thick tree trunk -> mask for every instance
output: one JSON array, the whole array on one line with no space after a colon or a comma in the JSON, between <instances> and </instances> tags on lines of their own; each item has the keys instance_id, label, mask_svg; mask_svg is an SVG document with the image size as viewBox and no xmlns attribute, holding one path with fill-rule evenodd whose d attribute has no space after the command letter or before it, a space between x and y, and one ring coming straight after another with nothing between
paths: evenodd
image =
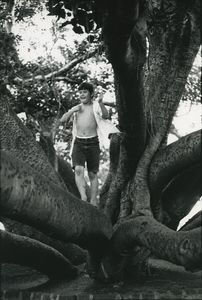
<instances>
[{"instance_id":1,"label":"thick tree trunk","mask_svg":"<svg viewBox=\"0 0 202 300\"><path fill-rule=\"evenodd\" d=\"M141 1L115 1L105 2L105 8L103 32L110 62L114 69L119 125L122 133L113 136L110 151L111 162L109 175L104 188L102 207L109 218L87 203L82 202L69 192L67 186L54 170L43 152L29 132L23 126L10 109L5 97L0 99L2 110L0 115L2 154L1 180L2 188L2 196L0 206L2 215L30 224L48 235L66 242L74 242L88 249L96 263L94 271L107 279L126 270L128 261L132 261L137 268L137 272L141 272L150 256L155 256L183 266L191 270L202 266L201 239L201 226L187 231L176 232L154 219L160 217L154 213L159 201L163 202L163 207L173 220L175 215L171 213L165 203L168 202L182 208L181 217L194 202L199 193L197 177L186 200L186 204L182 206L181 196L186 196L180 191L178 198L170 199L177 189L174 184L182 185L181 180L191 174L198 166L199 153L198 148L198 132L180 141L178 155L172 156L170 149L174 149L175 145L162 149L166 137L179 102L191 67L200 43L198 0L193 3L186 1L165 0L145 1L143 7ZM149 68L145 84L142 75L145 70L146 48L146 34L149 41ZM12 246L16 238L21 244L21 238L6 235ZM181 152L183 142L189 141L189 149ZM162 163L164 153L169 160L168 164ZM98 262L104 256L100 265L101 275L98 271ZM180 164L179 155L184 155L183 164ZM113 236L110 219L115 224ZM163 173L163 181L159 178ZM158 164L159 172L155 169ZM22 248L26 246L23 241ZM161 167L165 167L166 173Z\"/></svg>"},{"instance_id":2,"label":"thick tree trunk","mask_svg":"<svg viewBox=\"0 0 202 300\"><path fill-rule=\"evenodd\" d=\"M38 143L36 143L35 138L29 130L25 127L21 121L12 110L9 105L8 100L10 94L5 88L1 91L0 104L0 145L1 149L12 154L15 158L23 161L34 170L39 173L44 175L48 178L50 183L53 183L66 189L64 182L63 182L49 162L48 158L42 150Z\"/></svg>"},{"instance_id":3,"label":"thick tree trunk","mask_svg":"<svg viewBox=\"0 0 202 300\"><path fill-rule=\"evenodd\" d=\"M56 185L49 183L49 178L33 171L33 169L24 164L20 161L15 160L13 156L1 151L1 201L0 206L2 215L24 222L35 227L49 235L67 242L75 242L91 250L95 247L99 249L100 243L106 244L111 235L111 225L107 217L106 217L93 206L83 201L78 199L74 196Z\"/></svg>"},{"instance_id":4,"label":"thick tree trunk","mask_svg":"<svg viewBox=\"0 0 202 300\"><path fill-rule=\"evenodd\" d=\"M29 131L16 116L9 106L6 98L10 96L8 92L4 87L1 99L0 123L1 125L1 146L2 150L1 161L1 200L0 204L1 210L1 215L27 224L33 226L53 238L67 242L73 241L87 248L91 254L96 258L102 256L102 246L108 245L108 241L111 236L112 232L111 224L108 218L89 204L82 201L77 198L67 190L68 181L66 185L51 165L47 157L35 140L35 139Z\"/></svg>"},{"instance_id":5,"label":"thick tree trunk","mask_svg":"<svg viewBox=\"0 0 202 300\"><path fill-rule=\"evenodd\" d=\"M118 5L111 11L109 7L108 22L104 29L105 38L108 48L108 50L115 74L115 80L118 76L123 91L117 90L118 96L118 106L121 102L121 113L118 109L120 123L128 124L130 121L130 126L125 126L126 135L131 136L131 126L137 122L138 125L133 127L134 132L140 131L142 136L144 136L140 128L142 126L144 118L144 111L138 108L145 106L147 117L147 127L148 133L146 149L140 158L134 150L133 155L139 160L138 164L131 164L132 160L129 160L130 169L133 173L133 178L128 183L128 201L133 201L133 207L132 211L133 215L150 214L150 191L147 178L151 161L156 153L160 148L163 141L170 127L171 122L179 102L190 70L194 59L200 45L199 24L198 14L190 5L189 9L185 4L181 4L181 7L176 6L173 1L173 17L170 18L169 6L161 6L154 16L153 7L148 6L148 16L146 16L145 23L140 16L136 23L129 19L123 22ZM147 33L149 37L150 47L150 53L149 57L151 70L147 78L146 87L146 98L144 104L144 97L141 92L143 88L142 83L140 79L144 61L144 41L146 33L144 25L147 21L147 25L152 22L152 31L149 25ZM169 23L169 27L161 28L162 16ZM127 9L128 17L131 16L129 11L135 11L134 2L130 8L127 2ZM134 146L139 148L140 143L144 149L143 142L137 140ZM125 149L128 155L128 149L134 149L131 142L129 147ZM130 82L130 87L124 86L125 82ZM187 8L190 14L189 19L187 19ZM120 29L120 33L118 36L114 33ZM112 26L112 22L116 20L116 26ZM137 99L131 105L132 98ZM135 109L139 116L136 119ZM124 98L124 93L130 98ZM154 87L158 81L158 88ZM131 214L130 210L125 216ZM119 27L119 21L122 26ZM130 94L131 87L133 89Z\"/></svg>"},{"instance_id":6,"label":"thick tree trunk","mask_svg":"<svg viewBox=\"0 0 202 300\"><path fill-rule=\"evenodd\" d=\"M150 68L145 87L145 106L147 117L147 125L148 131L147 146L137 168L136 173L132 187L132 194L134 201L133 213L135 214L139 211L144 210L144 205L149 206L150 198L150 193L147 181L149 166L157 150L159 150L166 136L179 103L185 86L186 80L192 66L195 57L198 51L200 43L199 17L191 6L188 8L190 15L187 20L187 6L183 2L179 8L174 1L172 1L174 6L173 14L171 19L170 12L166 6L159 7L159 10L155 11L155 17L153 7L148 7L149 18L146 23L153 24L148 26L147 35L149 39L149 60ZM167 22L168 26L163 27L162 24L163 21Z\"/></svg>"},{"instance_id":7,"label":"thick tree trunk","mask_svg":"<svg viewBox=\"0 0 202 300\"><path fill-rule=\"evenodd\" d=\"M137 1L123 2L125 1L112 1L109 5L103 27L103 33L107 49L107 54L114 70L118 117L120 129L122 133L121 143L121 147L119 151L119 160L116 167L117 169L116 174L112 181L112 189L110 186L106 209L105 210L110 216L114 224L119 217L116 212L121 210L121 218L128 214L128 204L122 196L125 195L128 183L133 176L138 162L144 150L145 144L146 131L143 100L143 77L142 68L146 58L146 42L142 30L138 30L139 26L145 26L141 19L137 23L137 18L134 18L134 14L138 8Z\"/></svg>"},{"instance_id":8,"label":"thick tree trunk","mask_svg":"<svg viewBox=\"0 0 202 300\"><path fill-rule=\"evenodd\" d=\"M114 70L117 98L117 103L120 127L126 136L125 151L125 160L122 173L125 177L129 165L130 175L122 187L123 192L117 202L113 201L113 207L120 207L118 221L119 225L112 236L112 242L115 253L126 242L124 250L132 249L137 245L149 249L151 254L185 266L199 264L201 267L201 255L199 237L202 231L198 230L181 235L169 229L152 218L152 212L159 200L163 189L178 172L184 172L187 167L192 164L194 160L199 161L199 133L193 134L191 138L187 137L178 143L189 141L184 155L181 146L174 158L168 149L162 149L162 153L168 154L168 166L161 184L160 175L151 179L153 173L157 172L154 160L158 161L158 153L164 142L184 89L187 78L200 45L200 39L198 1L195 1L194 5L183 2L167 1L162 5L157 0L152 2L146 1L145 6L147 13L141 15L141 7L138 9L138 1L132 1L126 4L122 1L113 4L113 10L109 4L105 18L104 35L110 60ZM144 49L146 34L149 41L149 68L143 91L142 71L146 69L144 65L146 55ZM195 193L191 193L186 207L182 207L182 215L196 200ZM177 153L183 155L183 165L177 158ZM115 185L116 175L112 175L111 185ZM106 258L113 265L113 252L109 255L110 259ZM124 262L119 256L116 262L120 260L120 264L124 269ZM198 181L196 181L196 193L198 196ZM141 138L137 138L137 132L141 134ZM138 18L134 17L134 10L137 14ZM110 202L111 195L106 203ZM147 137L144 136L147 129ZM122 157L119 150L119 158ZM114 215L110 211L109 216ZM178 163L174 166L176 159ZM130 17L133 11L133 18ZM116 173L119 160L116 166ZM150 183L148 179L150 175ZM130 221L126 221L129 217Z\"/></svg>"}]
</instances>

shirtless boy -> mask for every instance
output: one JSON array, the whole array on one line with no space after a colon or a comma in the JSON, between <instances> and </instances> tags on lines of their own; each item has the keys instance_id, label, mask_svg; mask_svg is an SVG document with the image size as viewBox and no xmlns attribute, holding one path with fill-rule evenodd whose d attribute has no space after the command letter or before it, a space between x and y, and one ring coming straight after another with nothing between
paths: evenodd
<instances>
[{"instance_id":1,"label":"shirtless boy","mask_svg":"<svg viewBox=\"0 0 202 300\"><path fill-rule=\"evenodd\" d=\"M99 162L100 150L98 137L97 130L97 124L93 108L93 99L94 89L92 84L84 82L79 87L80 100L80 104L75 106L62 116L59 122L68 122L74 114L74 122L73 126L75 126L76 135L73 147L72 156L72 164L75 171L75 180L82 200L87 201L86 188L86 184L84 176L85 163L87 165L87 169L90 182L90 203L97 206L98 186L98 179L97 175L99 168ZM102 96L100 96L98 100L99 105L101 110L103 119L109 119L108 112L102 101Z\"/></svg>"}]
</instances>

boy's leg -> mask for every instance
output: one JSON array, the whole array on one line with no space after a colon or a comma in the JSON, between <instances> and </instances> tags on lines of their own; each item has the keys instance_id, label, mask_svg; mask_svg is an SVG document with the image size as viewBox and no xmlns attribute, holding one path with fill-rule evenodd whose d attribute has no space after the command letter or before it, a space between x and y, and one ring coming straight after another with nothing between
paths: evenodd
<instances>
[{"instance_id":1,"label":"boy's leg","mask_svg":"<svg viewBox=\"0 0 202 300\"><path fill-rule=\"evenodd\" d=\"M89 146L87 154L87 167L90 184L91 194L90 203L96 206L98 206L98 178L97 174L99 169L100 151L99 143L98 138L95 138L95 141Z\"/></svg>"},{"instance_id":2,"label":"boy's leg","mask_svg":"<svg viewBox=\"0 0 202 300\"><path fill-rule=\"evenodd\" d=\"M75 178L76 184L77 186L82 200L87 201L86 188L86 183L84 175L84 167L82 166L75 166Z\"/></svg>"},{"instance_id":3,"label":"boy's leg","mask_svg":"<svg viewBox=\"0 0 202 300\"><path fill-rule=\"evenodd\" d=\"M80 194L82 200L87 201L86 188L86 183L84 175L85 163L85 157L82 144L76 138L74 145L72 153L72 162L75 173L75 181Z\"/></svg>"},{"instance_id":4,"label":"boy's leg","mask_svg":"<svg viewBox=\"0 0 202 300\"><path fill-rule=\"evenodd\" d=\"M91 194L90 203L96 206L98 205L98 199L97 201L98 193L98 178L97 173L96 173L89 171L88 174L90 181Z\"/></svg>"}]
</instances>

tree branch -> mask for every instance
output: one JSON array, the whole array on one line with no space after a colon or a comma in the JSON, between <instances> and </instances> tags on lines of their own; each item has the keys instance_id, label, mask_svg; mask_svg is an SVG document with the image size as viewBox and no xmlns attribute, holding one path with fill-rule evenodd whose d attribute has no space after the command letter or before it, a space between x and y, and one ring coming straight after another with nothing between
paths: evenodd
<instances>
[{"instance_id":1,"label":"tree branch","mask_svg":"<svg viewBox=\"0 0 202 300\"><path fill-rule=\"evenodd\" d=\"M150 166L149 175L149 184L152 191L156 190L160 190L176 175L184 169L191 165L200 161L201 157L201 130L198 130L180 138L179 140L169 145L165 148L157 152L152 161Z\"/></svg>"},{"instance_id":2,"label":"tree branch","mask_svg":"<svg viewBox=\"0 0 202 300\"><path fill-rule=\"evenodd\" d=\"M184 266L188 270L201 269L202 267L201 254L202 256L201 241L201 227L188 231L183 231L177 232L172 230L168 228L151 217L147 216L142 216L127 221L119 226L115 231L113 235L111 240L115 253L120 255L124 250L130 251L134 246L139 245L144 246L150 250L158 258L167 260L175 264ZM156 246L158 243L158 247Z\"/></svg>"},{"instance_id":3,"label":"tree branch","mask_svg":"<svg viewBox=\"0 0 202 300\"><path fill-rule=\"evenodd\" d=\"M99 253L103 251L101 245L106 245L112 233L112 228L111 223L107 217L95 207L90 204L80 200L72 194L58 186L50 182L48 178L36 172L26 164L5 152L1 150L1 204L0 202L1 215L7 217L24 222L34 227L56 239L60 239L67 242L73 242L78 244L82 247L87 248L93 252ZM29 199L29 201L24 200Z\"/></svg>"},{"instance_id":4,"label":"tree branch","mask_svg":"<svg viewBox=\"0 0 202 300\"><path fill-rule=\"evenodd\" d=\"M57 81L65 81L67 83L79 83L79 80L74 80L68 77L64 76L57 76L59 77L54 77L50 80Z\"/></svg>"},{"instance_id":5,"label":"tree branch","mask_svg":"<svg viewBox=\"0 0 202 300\"><path fill-rule=\"evenodd\" d=\"M53 80L57 80L56 78L65 73L66 73L76 66L78 64L92 57L97 53L98 49L97 49L90 52L73 60L68 64L58 70L45 75L38 75L31 78L24 79L17 77L14 81L15 83L19 83L21 82L26 83L30 82L34 80L44 81ZM66 80L70 81L70 79L64 76L62 80L64 80L65 77L66 79Z\"/></svg>"},{"instance_id":6,"label":"tree branch","mask_svg":"<svg viewBox=\"0 0 202 300\"><path fill-rule=\"evenodd\" d=\"M72 278L77 276L78 272L77 268L72 265L68 259L64 257L61 253L51 247L44 244L40 242L27 237L21 236L5 231L0 230L1 247L0 258L0 262L6 262L28 266L48 275L51 278Z\"/></svg>"},{"instance_id":7,"label":"tree branch","mask_svg":"<svg viewBox=\"0 0 202 300\"><path fill-rule=\"evenodd\" d=\"M70 260L73 265L78 265L83 263L86 261L87 253L85 250L74 244L70 243L66 243L50 237L41 232L33 227L26 224L21 224L23 223L7 218L1 217L0 219L4 226L6 231L14 234L24 236L33 239L53 248L62 254L66 259Z\"/></svg>"}]
</instances>

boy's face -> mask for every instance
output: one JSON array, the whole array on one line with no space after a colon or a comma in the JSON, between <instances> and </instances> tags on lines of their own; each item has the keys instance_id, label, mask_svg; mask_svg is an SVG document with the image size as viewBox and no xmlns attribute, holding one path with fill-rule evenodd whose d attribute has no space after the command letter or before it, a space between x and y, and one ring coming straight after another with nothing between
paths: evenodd
<instances>
[{"instance_id":1,"label":"boy's face","mask_svg":"<svg viewBox=\"0 0 202 300\"><path fill-rule=\"evenodd\" d=\"M92 98L90 92L88 90L84 89L80 90L79 89L80 102L84 104L88 103L89 101L90 103Z\"/></svg>"}]
</instances>

